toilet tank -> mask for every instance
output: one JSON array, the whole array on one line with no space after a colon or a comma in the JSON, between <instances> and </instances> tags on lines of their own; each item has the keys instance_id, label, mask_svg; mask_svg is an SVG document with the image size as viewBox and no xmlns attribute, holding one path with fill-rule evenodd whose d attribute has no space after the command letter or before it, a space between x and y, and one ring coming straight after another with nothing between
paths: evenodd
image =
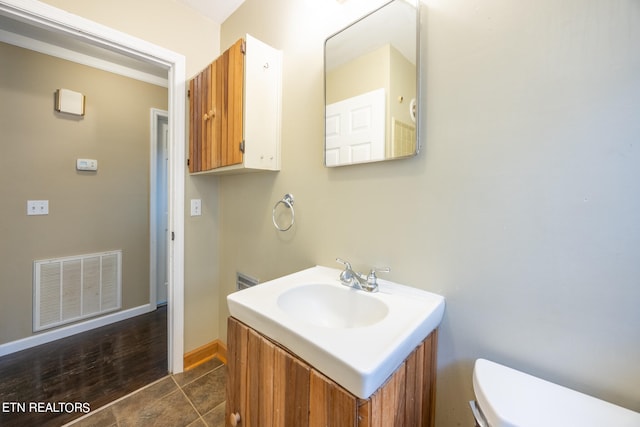
<instances>
[{"instance_id":1,"label":"toilet tank","mask_svg":"<svg viewBox=\"0 0 640 427\"><path fill-rule=\"evenodd\" d=\"M475 405L480 412L476 417L479 426L498 427L640 427L640 414L627 409L521 372L485 359L479 359L475 362L473 374L473 386L476 399Z\"/></svg>"}]
</instances>

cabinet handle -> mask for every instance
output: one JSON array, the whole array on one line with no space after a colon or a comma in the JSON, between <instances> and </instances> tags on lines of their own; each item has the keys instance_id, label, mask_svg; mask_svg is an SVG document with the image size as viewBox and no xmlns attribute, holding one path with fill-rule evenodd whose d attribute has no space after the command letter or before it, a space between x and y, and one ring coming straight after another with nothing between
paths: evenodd
<instances>
[{"instance_id":1,"label":"cabinet handle","mask_svg":"<svg viewBox=\"0 0 640 427\"><path fill-rule=\"evenodd\" d=\"M208 114L205 113L203 117L203 120L206 121L210 118L209 117Z\"/></svg>"},{"instance_id":2,"label":"cabinet handle","mask_svg":"<svg viewBox=\"0 0 640 427\"><path fill-rule=\"evenodd\" d=\"M240 414L237 412L231 414L229 420L230 424L235 427L236 426L240 423L241 417L240 419Z\"/></svg>"}]
</instances>

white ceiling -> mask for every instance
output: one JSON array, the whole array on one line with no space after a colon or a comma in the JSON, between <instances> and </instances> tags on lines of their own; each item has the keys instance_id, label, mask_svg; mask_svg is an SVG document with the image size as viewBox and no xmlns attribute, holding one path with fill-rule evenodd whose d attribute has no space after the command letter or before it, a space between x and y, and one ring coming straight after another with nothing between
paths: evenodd
<instances>
[{"instance_id":1,"label":"white ceiling","mask_svg":"<svg viewBox=\"0 0 640 427\"><path fill-rule=\"evenodd\" d=\"M180 2L192 8L211 19L217 23L222 24L245 0L177 0Z\"/></svg>"}]
</instances>

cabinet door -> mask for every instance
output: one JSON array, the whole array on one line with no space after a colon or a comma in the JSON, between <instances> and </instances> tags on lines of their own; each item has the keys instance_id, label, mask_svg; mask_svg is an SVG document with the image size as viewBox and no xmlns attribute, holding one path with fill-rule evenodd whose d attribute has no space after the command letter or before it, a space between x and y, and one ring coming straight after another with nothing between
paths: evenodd
<instances>
[{"instance_id":1,"label":"cabinet door","mask_svg":"<svg viewBox=\"0 0 640 427\"><path fill-rule=\"evenodd\" d=\"M371 396L366 400L358 400L358 411L359 427L376 427L395 426L418 427L433 427L435 423L435 385L437 346L437 330L435 330L414 350L388 380Z\"/></svg>"},{"instance_id":2,"label":"cabinet door","mask_svg":"<svg viewBox=\"0 0 640 427\"><path fill-rule=\"evenodd\" d=\"M310 398L309 393L310 371L310 367L284 350L276 346L274 353L273 410L273 427L308 427L309 404Z\"/></svg>"},{"instance_id":3,"label":"cabinet door","mask_svg":"<svg viewBox=\"0 0 640 427\"><path fill-rule=\"evenodd\" d=\"M202 114L202 94L201 90L202 84L203 74L202 72L189 81L189 105L190 109L189 132L189 173L200 172L200 161L201 145L203 121Z\"/></svg>"},{"instance_id":4,"label":"cabinet door","mask_svg":"<svg viewBox=\"0 0 640 427\"><path fill-rule=\"evenodd\" d=\"M243 163L243 113L244 91L244 41L240 39L204 70L193 78L189 83L190 95L189 99L190 111L190 120L189 169L190 173L205 171L225 166Z\"/></svg>"},{"instance_id":5,"label":"cabinet door","mask_svg":"<svg viewBox=\"0 0 640 427\"><path fill-rule=\"evenodd\" d=\"M189 95L190 115L189 128L190 132L189 145L189 170L191 173L207 170L212 168L212 138L213 112L212 93L213 87L212 70L214 70L210 64L207 68L193 78L189 83Z\"/></svg>"},{"instance_id":6,"label":"cabinet door","mask_svg":"<svg viewBox=\"0 0 640 427\"><path fill-rule=\"evenodd\" d=\"M232 414L240 414L242 426L250 426L244 422L247 412L248 384L247 380L248 348L248 328L229 316L227 330L227 367L228 371L227 378L226 401L226 420L228 422Z\"/></svg>"},{"instance_id":7,"label":"cabinet door","mask_svg":"<svg viewBox=\"0 0 640 427\"><path fill-rule=\"evenodd\" d=\"M201 93L202 101L202 120L203 126L201 140L202 144L201 165L200 171L205 171L214 168L216 154L213 145L213 133L215 114L213 101L216 89L214 84L215 68L215 63L211 63L203 72Z\"/></svg>"},{"instance_id":8,"label":"cabinet door","mask_svg":"<svg viewBox=\"0 0 640 427\"><path fill-rule=\"evenodd\" d=\"M228 319L228 372L226 412L228 421L232 414L239 413L241 425L245 427L307 427L309 408L309 367L254 331L232 318Z\"/></svg>"},{"instance_id":9,"label":"cabinet door","mask_svg":"<svg viewBox=\"0 0 640 427\"><path fill-rule=\"evenodd\" d=\"M309 427L357 427L357 398L335 383L318 372L312 369L311 374L310 390Z\"/></svg>"},{"instance_id":10,"label":"cabinet door","mask_svg":"<svg viewBox=\"0 0 640 427\"><path fill-rule=\"evenodd\" d=\"M243 163L243 116L244 84L244 41L240 39L216 60L216 79L215 110L220 126L219 133L216 133L215 144L219 152L219 159L215 167L226 166Z\"/></svg>"}]
</instances>

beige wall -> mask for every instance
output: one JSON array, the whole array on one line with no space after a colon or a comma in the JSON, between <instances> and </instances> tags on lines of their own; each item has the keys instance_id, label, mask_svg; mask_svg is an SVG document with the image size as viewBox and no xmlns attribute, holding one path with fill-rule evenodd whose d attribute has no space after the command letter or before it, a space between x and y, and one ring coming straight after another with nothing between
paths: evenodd
<instances>
[{"instance_id":1,"label":"beige wall","mask_svg":"<svg viewBox=\"0 0 640 427\"><path fill-rule=\"evenodd\" d=\"M173 0L119 0L107 1L43 0L51 5L179 53L185 56L187 79L193 76L219 55L220 49L219 33L221 26L181 3ZM187 352L217 339L219 332L217 308L219 304L218 291L216 284L218 256L217 235L218 226L217 199L217 181L215 177L195 177L187 176L185 192L185 276L184 351ZM189 199L201 199L203 216L191 218L189 210Z\"/></svg>"},{"instance_id":2,"label":"beige wall","mask_svg":"<svg viewBox=\"0 0 640 427\"><path fill-rule=\"evenodd\" d=\"M32 335L32 277L34 260L86 254L119 249L123 250L122 303L123 309L149 304L149 186L150 108L167 109L167 89L151 85L9 45L0 42L0 57L3 63L0 75L0 128L3 134L0 149L0 192L3 201L0 205L0 223L2 227L2 244L0 248L0 344ZM87 100L85 117L80 119L53 112L54 93L60 87L84 93ZM26 216L26 202L30 200L49 200L49 216ZM76 158L98 159L98 172L76 172Z\"/></svg>"},{"instance_id":3,"label":"beige wall","mask_svg":"<svg viewBox=\"0 0 640 427\"><path fill-rule=\"evenodd\" d=\"M472 425L467 403L473 397L471 377L473 359L487 357L640 411L640 309L640 261L640 162L638 112L640 108L640 48L640 10L634 0L578 2L548 0L516 3L505 0L467 1L431 1L424 17L423 64L422 153L416 158L386 163L327 169L323 168L323 40L372 4L355 0L343 4L310 0L248 0L222 27L222 47L247 32L284 51L282 172L225 177L220 180L221 296L231 292L236 269L266 280L316 264L335 266L336 255L351 260L358 269L389 265L393 270L387 277L395 281L442 294L448 299L445 317L440 329L437 410L437 426ZM271 223L271 206L288 191L295 196L296 224L288 233L277 232ZM226 303L220 298L220 323L226 315Z\"/></svg>"},{"instance_id":4,"label":"beige wall","mask_svg":"<svg viewBox=\"0 0 640 427\"><path fill-rule=\"evenodd\" d=\"M407 124L413 124L410 113L410 108L411 99L416 97L417 92L416 87L416 67L397 50L391 46L390 51L391 82L390 86L389 109L391 116Z\"/></svg>"},{"instance_id":5,"label":"beige wall","mask_svg":"<svg viewBox=\"0 0 640 427\"><path fill-rule=\"evenodd\" d=\"M380 88L385 88L388 117L394 117L406 123L412 123L409 113L409 105L411 98L415 97L416 91L415 66L409 61L396 49L389 44L387 44L375 50L359 57L327 73L326 96L326 103L330 104ZM400 96L404 97L402 103L398 100ZM388 125L386 131L390 131Z\"/></svg>"},{"instance_id":6,"label":"beige wall","mask_svg":"<svg viewBox=\"0 0 640 427\"><path fill-rule=\"evenodd\" d=\"M335 68L327 73L326 89L326 103L330 104L350 98L376 89L383 88L388 96L390 85L390 52L391 46L387 44L373 51L360 56L340 66Z\"/></svg>"}]
</instances>

